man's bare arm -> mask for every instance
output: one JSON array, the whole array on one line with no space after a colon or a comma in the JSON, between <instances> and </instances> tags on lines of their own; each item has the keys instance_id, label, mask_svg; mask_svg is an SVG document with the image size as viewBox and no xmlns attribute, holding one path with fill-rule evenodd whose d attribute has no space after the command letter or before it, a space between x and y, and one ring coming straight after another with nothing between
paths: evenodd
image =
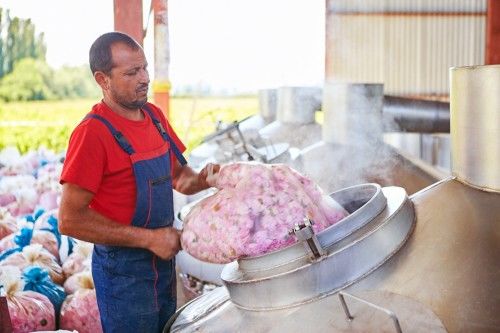
<instances>
[{"instance_id":1,"label":"man's bare arm","mask_svg":"<svg viewBox=\"0 0 500 333\"><path fill-rule=\"evenodd\" d=\"M161 259L168 259L174 256L180 250L179 234L177 230L169 227L154 229L149 229L124 225L109 219L89 208L89 204L93 197L93 193L71 183L64 183L61 202L59 210L59 229L61 233L78 239L98 244L142 248L147 249L158 255Z\"/></svg>"}]
</instances>

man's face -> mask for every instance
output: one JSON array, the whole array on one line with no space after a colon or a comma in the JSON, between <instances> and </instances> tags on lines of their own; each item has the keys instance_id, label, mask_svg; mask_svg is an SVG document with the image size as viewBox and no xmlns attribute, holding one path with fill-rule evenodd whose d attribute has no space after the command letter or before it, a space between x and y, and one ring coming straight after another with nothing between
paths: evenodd
<instances>
[{"instance_id":1,"label":"man's face","mask_svg":"<svg viewBox=\"0 0 500 333\"><path fill-rule=\"evenodd\" d=\"M147 69L147 62L143 50L141 49L134 50L125 44L121 43L116 43L111 46L111 50L113 62L113 68L109 76L109 92L112 99L127 109L133 110L141 107L147 102L147 96L149 80L149 75Z\"/></svg>"}]
</instances>

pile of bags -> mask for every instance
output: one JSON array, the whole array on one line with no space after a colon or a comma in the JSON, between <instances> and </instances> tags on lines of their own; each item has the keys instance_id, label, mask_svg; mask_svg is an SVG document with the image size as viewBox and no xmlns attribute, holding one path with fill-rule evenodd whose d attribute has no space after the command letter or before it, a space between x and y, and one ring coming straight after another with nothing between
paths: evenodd
<instances>
[{"instance_id":1,"label":"pile of bags","mask_svg":"<svg viewBox=\"0 0 500 333\"><path fill-rule=\"evenodd\" d=\"M84 242L78 242L59 234L57 226L57 212L60 199L61 187L58 182L62 166L61 157L42 150L22 156L10 147L0 152L0 286L0 294L6 296L14 332L49 331L58 329L86 333L100 333L101 328L94 287L90 270L92 245ZM288 246L296 242L295 236L289 234L289 230L306 217L314 221L313 229L317 233L346 217L347 212L309 179L285 165L266 165L255 163L234 163L223 166L218 175L216 184L217 192L198 203L184 219L184 227L181 238L183 249L200 260L215 263L227 263L239 258L259 255Z\"/></svg>"},{"instance_id":2,"label":"pile of bags","mask_svg":"<svg viewBox=\"0 0 500 333\"><path fill-rule=\"evenodd\" d=\"M102 332L92 277L90 272L92 244L76 241L59 233L57 219L61 188L58 182L62 166L61 157L43 149L21 156L14 148L7 148L0 152L0 295L6 297L12 326L14 333L38 331L48 331L90 333Z\"/></svg>"},{"instance_id":3,"label":"pile of bags","mask_svg":"<svg viewBox=\"0 0 500 333\"><path fill-rule=\"evenodd\" d=\"M216 182L217 192L199 202L184 219L181 240L183 249L200 260L215 263L227 263L242 257L256 256L288 246L296 242L295 237L289 233L296 223L301 223L306 217L314 221L313 228L316 233L332 225L345 217L347 213L342 207L310 180L289 167L281 164L272 165L239 162L222 166Z\"/></svg>"}]
</instances>

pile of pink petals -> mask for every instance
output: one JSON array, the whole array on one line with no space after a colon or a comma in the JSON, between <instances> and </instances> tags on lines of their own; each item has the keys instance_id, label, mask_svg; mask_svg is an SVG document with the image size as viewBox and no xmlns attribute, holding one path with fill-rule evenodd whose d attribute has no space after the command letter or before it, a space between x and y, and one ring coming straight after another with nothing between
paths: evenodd
<instances>
[{"instance_id":1,"label":"pile of pink petals","mask_svg":"<svg viewBox=\"0 0 500 333\"><path fill-rule=\"evenodd\" d=\"M348 214L343 208L309 179L283 164L271 165L238 162L222 166L215 185L219 190L214 194L200 201L185 218L181 240L183 249L200 260L215 263L227 263L239 258L256 256L288 246L296 242L295 236L289 234L289 230L306 218L314 221L313 230L319 232L341 220Z\"/></svg>"}]
</instances>

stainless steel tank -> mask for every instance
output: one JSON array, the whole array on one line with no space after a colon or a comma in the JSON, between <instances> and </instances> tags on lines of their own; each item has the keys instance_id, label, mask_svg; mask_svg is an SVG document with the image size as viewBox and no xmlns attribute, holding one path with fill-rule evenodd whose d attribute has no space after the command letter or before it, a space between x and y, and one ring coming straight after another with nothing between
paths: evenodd
<instances>
[{"instance_id":1,"label":"stainless steel tank","mask_svg":"<svg viewBox=\"0 0 500 333\"><path fill-rule=\"evenodd\" d=\"M258 257L242 259L225 266L222 276L225 286L204 295L180 308L164 330L174 332L447 332L500 332L500 171L500 65L451 68L451 112L452 176L409 196L401 187L385 187L369 184L350 187L330 194L352 214L337 224L317 234L312 233L307 223L298 221L294 231L299 241L293 246Z\"/></svg>"},{"instance_id":2,"label":"stainless steel tank","mask_svg":"<svg viewBox=\"0 0 500 333\"><path fill-rule=\"evenodd\" d=\"M266 126L276 120L277 106L277 89L262 89L258 91L259 105L259 113L242 120L234 122L230 124L222 124L212 133L198 146L193 149L188 158L191 166L195 167L202 167L209 162L226 162L246 158L243 144L253 145L256 141L261 142L258 131Z\"/></svg>"},{"instance_id":3,"label":"stainless steel tank","mask_svg":"<svg viewBox=\"0 0 500 333\"><path fill-rule=\"evenodd\" d=\"M321 126L315 120L315 112L321 109L321 88L311 87L280 87L277 91L277 111L276 120L260 130L259 133L263 140L261 145L268 145L283 142L287 143L292 147L300 149L320 140L321 138Z\"/></svg>"},{"instance_id":4,"label":"stainless steel tank","mask_svg":"<svg viewBox=\"0 0 500 333\"><path fill-rule=\"evenodd\" d=\"M383 141L383 121L382 113L384 97L382 84L362 83L326 82L323 89L323 100L322 104L324 117L322 132L322 140L302 149L290 164L296 169L308 176L327 192L331 192L340 188L366 182L375 182L385 185L395 185L403 187L411 194L435 182L438 178L427 170L423 170Z\"/></svg>"},{"instance_id":5,"label":"stainless steel tank","mask_svg":"<svg viewBox=\"0 0 500 333\"><path fill-rule=\"evenodd\" d=\"M355 83L325 82L323 90L323 100L322 104L324 117L322 129L322 140L303 148L293 161L292 166L312 179L327 192L343 187L359 183L367 182L369 175L383 169L382 164L387 160L388 152L382 140L382 125L383 85Z\"/></svg>"}]
</instances>

